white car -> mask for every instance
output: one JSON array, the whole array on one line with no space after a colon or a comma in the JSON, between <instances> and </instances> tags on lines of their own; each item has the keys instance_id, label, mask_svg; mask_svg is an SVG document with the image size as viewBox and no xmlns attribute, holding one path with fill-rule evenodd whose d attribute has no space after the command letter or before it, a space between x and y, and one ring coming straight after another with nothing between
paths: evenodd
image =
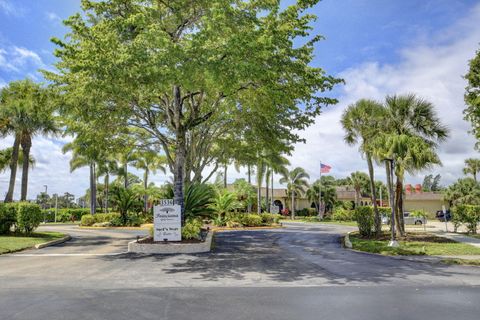
<instances>
[{"instance_id":1,"label":"white car","mask_svg":"<svg viewBox=\"0 0 480 320\"><path fill-rule=\"evenodd\" d=\"M411 216L410 212L404 212L404 223L410 225L419 225L426 224L427 222L426 218L422 217L419 217Z\"/></svg>"},{"instance_id":2,"label":"white car","mask_svg":"<svg viewBox=\"0 0 480 320\"><path fill-rule=\"evenodd\" d=\"M404 220L405 224L412 225L419 225L426 224L427 222L426 218L420 217L415 217L410 215L410 212L404 212ZM390 216L384 215L382 215L381 221L382 219L382 224L390 224Z\"/></svg>"}]
</instances>

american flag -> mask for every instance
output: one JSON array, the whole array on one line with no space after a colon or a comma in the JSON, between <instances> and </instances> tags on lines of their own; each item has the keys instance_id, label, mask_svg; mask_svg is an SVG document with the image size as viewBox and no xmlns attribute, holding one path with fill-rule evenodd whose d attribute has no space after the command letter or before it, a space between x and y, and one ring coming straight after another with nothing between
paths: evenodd
<instances>
[{"instance_id":1,"label":"american flag","mask_svg":"<svg viewBox=\"0 0 480 320\"><path fill-rule=\"evenodd\" d=\"M324 164L321 163L321 168L320 172L323 173L329 173L331 169L331 166Z\"/></svg>"}]
</instances>

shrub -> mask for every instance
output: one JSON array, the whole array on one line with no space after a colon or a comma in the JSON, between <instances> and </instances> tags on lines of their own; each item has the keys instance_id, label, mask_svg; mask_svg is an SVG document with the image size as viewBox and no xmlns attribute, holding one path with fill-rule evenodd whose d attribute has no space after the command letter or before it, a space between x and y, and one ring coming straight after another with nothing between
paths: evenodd
<instances>
[{"instance_id":1,"label":"shrub","mask_svg":"<svg viewBox=\"0 0 480 320\"><path fill-rule=\"evenodd\" d=\"M191 219L187 221L183 227L181 232L182 234L182 239L190 240L191 239L200 239L200 235L201 231L202 223L200 220L196 219Z\"/></svg>"},{"instance_id":2,"label":"shrub","mask_svg":"<svg viewBox=\"0 0 480 320\"><path fill-rule=\"evenodd\" d=\"M476 205L456 205L453 209L453 217L455 221L460 222L465 224L467 228L469 233L477 234L477 225L480 221L480 206Z\"/></svg>"},{"instance_id":3,"label":"shrub","mask_svg":"<svg viewBox=\"0 0 480 320\"><path fill-rule=\"evenodd\" d=\"M84 226L92 226L95 222L95 217L93 215L89 214L85 215L83 215L81 219L81 225Z\"/></svg>"},{"instance_id":4,"label":"shrub","mask_svg":"<svg viewBox=\"0 0 480 320\"><path fill-rule=\"evenodd\" d=\"M17 203L17 228L22 232L28 234L34 231L39 225L42 220L42 213L41 209L39 205L25 202Z\"/></svg>"},{"instance_id":5,"label":"shrub","mask_svg":"<svg viewBox=\"0 0 480 320\"><path fill-rule=\"evenodd\" d=\"M336 207L331 217L332 220L337 221L352 221L355 219L354 216L354 211L352 210L345 209L342 207Z\"/></svg>"},{"instance_id":6,"label":"shrub","mask_svg":"<svg viewBox=\"0 0 480 320\"><path fill-rule=\"evenodd\" d=\"M16 213L16 209L14 205L10 204L6 204L0 203L0 234L4 234L9 232L11 228L17 221Z\"/></svg>"},{"instance_id":7,"label":"shrub","mask_svg":"<svg viewBox=\"0 0 480 320\"><path fill-rule=\"evenodd\" d=\"M372 207L368 207L364 206L365 207L360 207L356 208L354 216L358 226L360 235L364 236L365 237L369 237L373 234L374 222L374 212Z\"/></svg>"},{"instance_id":8,"label":"shrub","mask_svg":"<svg viewBox=\"0 0 480 320\"><path fill-rule=\"evenodd\" d=\"M295 215L299 217L309 216L309 212L307 208L303 208L305 209L300 209L295 211Z\"/></svg>"},{"instance_id":9,"label":"shrub","mask_svg":"<svg viewBox=\"0 0 480 320\"><path fill-rule=\"evenodd\" d=\"M279 214L263 213L262 215L261 213L262 222L265 224L269 225L278 223L279 219L280 219L280 215Z\"/></svg>"},{"instance_id":10,"label":"shrub","mask_svg":"<svg viewBox=\"0 0 480 320\"><path fill-rule=\"evenodd\" d=\"M242 215L241 223L245 226L250 227L254 227L261 226L263 221L261 216L257 214L246 214Z\"/></svg>"},{"instance_id":11,"label":"shrub","mask_svg":"<svg viewBox=\"0 0 480 320\"><path fill-rule=\"evenodd\" d=\"M306 217L303 219L307 222L318 222L321 220L317 217L319 216L309 216L311 217ZM329 221L329 219L323 219L323 221Z\"/></svg>"}]
</instances>

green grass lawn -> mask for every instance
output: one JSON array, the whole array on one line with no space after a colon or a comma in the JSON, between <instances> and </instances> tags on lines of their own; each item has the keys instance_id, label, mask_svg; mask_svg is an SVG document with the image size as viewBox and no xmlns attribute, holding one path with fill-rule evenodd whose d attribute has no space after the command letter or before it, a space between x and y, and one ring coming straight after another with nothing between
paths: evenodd
<instances>
[{"instance_id":1,"label":"green grass lawn","mask_svg":"<svg viewBox=\"0 0 480 320\"><path fill-rule=\"evenodd\" d=\"M33 247L37 244L43 243L61 238L66 235L61 233L55 232L38 232L28 236L22 235L4 235L0 236L0 254L14 252Z\"/></svg>"},{"instance_id":2,"label":"green grass lawn","mask_svg":"<svg viewBox=\"0 0 480 320\"><path fill-rule=\"evenodd\" d=\"M396 248L390 247L388 246L389 240L389 235L385 234L377 240L375 239L366 239L362 238L357 234L351 234L350 239L355 250L381 254L386 255L480 255L480 248L475 247L470 245L456 242L452 240L423 233L409 233L405 239L399 239L400 247Z\"/></svg>"},{"instance_id":3,"label":"green grass lawn","mask_svg":"<svg viewBox=\"0 0 480 320\"><path fill-rule=\"evenodd\" d=\"M356 221L321 221L318 223L325 224L333 224L337 225L352 226L356 227L357 225Z\"/></svg>"}]
</instances>

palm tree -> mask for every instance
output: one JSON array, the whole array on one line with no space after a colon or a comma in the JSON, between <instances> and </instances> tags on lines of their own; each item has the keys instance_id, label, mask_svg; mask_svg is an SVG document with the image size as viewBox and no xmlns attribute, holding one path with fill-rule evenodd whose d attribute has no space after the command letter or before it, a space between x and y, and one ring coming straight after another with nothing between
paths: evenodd
<instances>
[{"instance_id":1,"label":"palm tree","mask_svg":"<svg viewBox=\"0 0 480 320\"><path fill-rule=\"evenodd\" d=\"M3 136L11 134L14 135L14 142L10 167L11 171L9 188L4 202L12 202L13 196L20 145L26 158L30 158L30 152L32 144L32 138L39 134L44 135L55 134L59 131L52 110L49 106L49 98L46 90L39 85L30 80L12 82L6 87L2 89L0 100L2 107L0 113L0 123L2 123L0 130L0 135ZM28 160L22 163L21 201L25 201L27 197L29 168L30 164Z\"/></svg>"},{"instance_id":2,"label":"palm tree","mask_svg":"<svg viewBox=\"0 0 480 320\"><path fill-rule=\"evenodd\" d=\"M435 112L433 104L423 99L417 97L413 94L396 96L386 96L385 107L385 116L382 131L392 136L384 140L388 144L384 146L388 154L393 155L393 159L395 163L395 175L397 179L396 183L395 208L399 224L399 231L404 235L403 208L403 180L405 171L420 170L439 163L438 157L435 152L438 143L444 141L448 136L448 129L444 126Z\"/></svg>"},{"instance_id":3,"label":"palm tree","mask_svg":"<svg viewBox=\"0 0 480 320\"><path fill-rule=\"evenodd\" d=\"M309 185L308 182L309 176L304 169L300 167L297 167L291 171L286 171L282 173L282 177L280 180L281 185L287 183L287 188L288 192L291 196L291 201L292 207L291 218L295 220L295 196L305 193Z\"/></svg>"},{"instance_id":4,"label":"palm tree","mask_svg":"<svg viewBox=\"0 0 480 320\"><path fill-rule=\"evenodd\" d=\"M167 160L165 156L161 155L153 151L150 150L142 152L138 152L133 163L136 168L144 171L143 182L145 191L144 196L144 212L146 213L148 209L148 194L146 191L149 185L148 183L149 174L151 173L155 174L157 170L162 171L165 175L166 171L165 165L167 164Z\"/></svg>"},{"instance_id":5,"label":"palm tree","mask_svg":"<svg viewBox=\"0 0 480 320\"><path fill-rule=\"evenodd\" d=\"M70 171L73 172L79 168L89 166L90 198L90 213L95 215L97 204L97 167L102 157L98 149L98 145L90 139L93 138L87 134L83 135L78 135L73 142L65 144L62 150L65 154L70 151L73 153L72 158L70 161Z\"/></svg>"},{"instance_id":6,"label":"palm tree","mask_svg":"<svg viewBox=\"0 0 480 320\"><path fill-rule=\"evenodd\" d=\"M373 100L362 99L348 107L344 112L342 116L341 122L346 134L344 139L347 144L352 145L360 143L360 151L365 157L367 161L369 176L371 194L371 198L373 205L375 217L375 231L377 235L381 232L381 220L377 205L375 180L372 156L371 144L376 135L380 132L382 120L385 112L383 107L380 103Z\"/></svg>"},{"instance_id":7,"label":"palm tree","mask_svg":"<svg viewBox=\"0 0 480 320\"><path fill-rule=\"evenodd\" d=\"M333 208L336 202L336 187L335 189L336 182L333 176L322 176L321 180L317 180L312 184L310 186L306 193L306 195L309 201L314 203L320 215L320 191L321 193L322 203L325 204L325 208Z\"/></svg>"},{"instance_id":8,"label":"palm tree","mask_svg":"<svg viewBox=\"0 0 480 320\"><path fill-rule=\"evenodd\" d=\"M395 189L393 192L393 185L394 181L388 181L389 191L394 194L394 206L396 223L398 227L397 230L402 237L405 232L403 220L403 182L406 171L413 174L421 170L427 169L436 164L441 164L434 146L430 144L423 138L418 136L383 134L377 138L378 145L377 152L378 159L392 159L394 163L393 170L397 179L395 183ZM387 177L390 177L390 166L387 164Z\"/></svg>"},{"instance_id":9,"label":"palm tree","mask_svg":"<svg viewBox=\"0 0 480 320\"><path fill-rule=\"evenodd\" d=\"M477 181L477 173L480 172L480 159L479 159L470 158L465 160L465 166L466 166L463 170L464 174L472 174L474 180Z\"/></svg>"},{"instance_id":10,"label":"palm tree","mask_svg":"<svg viewBox=\"0 0 480 320\"><path fill-rule=\"evenodd\" d=\"M360 204L360 200L362 193L366 189L368 184L369 184L369 179L368 175L362 172L356 171L358 172L353 172L348 179L349 179L349 184L355 191L355 207L358 207Z\"/></svg>"},{"instance_id":11,"label":"palm tree","mask_svg":"<svg viewBox=\"0 0 480 320\"><path fill-rule=\"evenodd\" d=\"M275 173L280 174L286 171L287 167L290 163L288 159L280 154L271 153L268 157L265 158L266 164L265 180L266 182L266 202L268 207L273 201L273 181ZM270 210L269 208L266 210ZM270 190L270 195L269 193ZM271 201L270 199L271 196Z\"/></svg>"},{"instance_id":12,"label":"palm tree","mask_svg":"<svg viewBox=\"0 0 480 320\"><path fill-rule=\"evenodd\" d=\"M5 171L9 168L13 154L13 148L11 147L1 150L0 151L0 173L4 172ZM18 160L18 165L22 166L23 164L23 158L24 158L22 149L19 151ZM32 168L35 166L36 162L35 158L31 155L29 157L29 167Z\"/></svg>"},{"instance_id":13,"label":"palm tree","mask_svg":"<svg viewBox=\"0 0 480 320\"><path fill-rule=\"evenodd\" d=\"M113 174L118 174L119 170L118 164L116 160L109 156L105 158L100 160L98 164L97 177L104 176L104 212L107 213L109 212L109 198L110 176Z\"/></svg>"}]
</instances>

